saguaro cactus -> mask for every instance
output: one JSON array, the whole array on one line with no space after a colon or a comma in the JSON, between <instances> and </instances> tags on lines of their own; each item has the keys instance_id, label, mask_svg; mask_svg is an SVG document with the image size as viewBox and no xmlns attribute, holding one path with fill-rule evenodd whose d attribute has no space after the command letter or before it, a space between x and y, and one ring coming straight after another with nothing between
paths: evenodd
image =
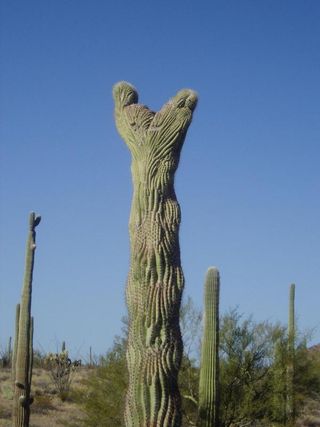
<instances>
[{"instance_id":1,"label":"saguaro cactus","mask_svg":"<svg viewBox=\"0 0 320 427\"><path fill-rule=\"evenodd\" d=\"M30 407L32 400L30 393L31 385L33 352L32 348L33 330L33 320L31 316L32 279L33 277L34 255L36 246L35 241L36 236L35 227L39 224L41 217L36 217L35 213L31 213L29 220L29 232L26 249L26 263L24 281L22 291L20 307L19 324L17 345L15 369L15 377L14 388L15 390L13 416L14 425L17 427L29 427Z\"/></svg>"},{"instance_id":2,"label":"saguaro cactus","mask_svg":"<svg viewBox=\"0 0 320 427\"><path fill-rule=\"evenodd\" d=\"M180 210L174 190L174 175L179 162L180 152L198 99L194 91L182 90L156 113L138 103L138 92L127 82L120 82L114 86L115 116L118 131L130 149L132 156L133 199L129 226L131 249L131 260L126 293L129 317L129 332L127 352L127 362L129 374L129 383L126 400L125 421L127 427L155 427L180 426L181 419L180 397L177 384L177 379L182 353L182 344L179 323L179 311L184 281L181 265L178 235L180 220Z\"/></svg>"},{"instance_id":3,"label":"saguaro cactus","mask_svg":"<svg viewBox=\"0 0 320 427\"><path fill-rule=\"evenodd\" d=\"M294 426L294 417L295 413L294 402L294 372L295 350L295 284L291 284L290 288L289 301L289 308L288 331L288 340L287 375L287 388L286 411L287 426Z\"/></svg>"},{"instance_id":4,"label":"saguaro cactus","mask_svg":"<svg viewBox=\"0 0 320 427\"><path fill-rule=\"evenodd\" d=\"M220 283L219 271L216 268L212 267L208 269L205 282L204 305L204 327L202 344L199 390L199 416L198 425L201 427L219 427L219 305Z\"/></svg>"}]
</instances>

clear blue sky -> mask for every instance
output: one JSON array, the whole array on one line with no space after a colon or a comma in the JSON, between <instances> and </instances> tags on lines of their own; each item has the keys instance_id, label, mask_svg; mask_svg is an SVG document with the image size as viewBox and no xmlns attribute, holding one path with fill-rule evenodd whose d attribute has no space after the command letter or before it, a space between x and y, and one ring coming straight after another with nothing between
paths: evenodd
<instances>
[{"instance_id":1,"label":"clear blue sky","mask_svg":"<svg viewBox=\"0 0 320 427\"><path fill-rule=\"evenodd\" d=\"M74 354L86 355L91 344L97 354L106 351L121 328L121 318L125 313L124 293L129 257L128 221L131 199L130 154L116 131L113 118L112 84L125 79L137 87L141 102L156 110L181 88L192 88L199 93L199 102L185 144L176 178L176 190L182 213L180 238L182 262L186 280L185 293L201 306L205 271L212 265L219 267L222 281L221 310L238 305L241 312L253 315L255 319L286 322L289 284L295 282L298 321L301 329L316 327L312 343L320 342L319 302L320 298L320 166L320 4L319 0L165 1L2 0L1 5L1 172L0 341L3 346L13 331L15 305L20 297L29 211L43 215L38 229L32 309L35 319L35 347L53 351L64 339Z\"/></svg>"}]
</instances>

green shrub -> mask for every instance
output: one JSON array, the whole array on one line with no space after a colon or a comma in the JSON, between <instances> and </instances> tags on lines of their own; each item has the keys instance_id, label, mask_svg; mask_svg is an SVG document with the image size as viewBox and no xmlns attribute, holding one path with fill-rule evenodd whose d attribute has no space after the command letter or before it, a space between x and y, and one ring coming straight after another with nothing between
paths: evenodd
<instances>
[{"instance_id":1,"label":"green shrub","mask_svg":"<svg viewBox=\"0 0 320 427\"><path fill-rule=\"evenodd\" d=\"M88 427L120 427L124 425L123 417L125 401L125 393L128 383L125 353L125 339L116 338L113 346L106 356L101 358L99 366L91 370L88 378L83 381L84 389L73 393L73 397L81 406L86 416L83 424Z\"/></svg>"}]
</instances>

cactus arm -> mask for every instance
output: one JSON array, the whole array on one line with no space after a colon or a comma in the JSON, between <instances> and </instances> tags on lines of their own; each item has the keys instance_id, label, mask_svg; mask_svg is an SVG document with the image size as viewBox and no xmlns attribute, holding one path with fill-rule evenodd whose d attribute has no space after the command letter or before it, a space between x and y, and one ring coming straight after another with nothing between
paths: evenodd
<instances>
[{"instance_id":1,"label":"cactus arm","mask_svg":"<svg viewBox=\"0 0 320 427\"><path fill-rule=\"evenodd\" d=\"M15 326L15 334L13 351L12 360L11 373L12 377L12 381L14 384L15 378L16 358L18 344L19 326L20 308L20 304L17 304L16 307Z\"/></svg>"},{"instance_id":2,"label":"cactus arm","mask_svg":"<svg viewBox=\"0 0 320 427\"><path fill-rule=\"evenodd\" d=\"M127 360L129 375L129 384L126 400L125 421L127 427L179 426L181 422L180 396L177 384L177 379L182 353L182 343L179 322L179 312L184 280L181 265L178 235L180 220L180 209L174 190L174 174L178 165L181 150L197 99L195 93L190 90L182 90L157 113L138 103L138 92L127 82L120 82L114 86L115 114L117 129L131 151L132 161L133 196L129 226L131 253L126 295L129 315L129 332L127 354Z\"/></svg>"},{"instance_id":3,"label":"cactus arm","mask_svg":"<svg viewBox=\"0 0 320 427\"><path fill-rule=\"evenodd\" d=\"M204 326L202 344L200 373L199 388L199 418L198 422L200 427L219 427L219 305L220 283L219 271L215 268L209 268L206 276L204 302Z\"/></svg>"}]
</instances>

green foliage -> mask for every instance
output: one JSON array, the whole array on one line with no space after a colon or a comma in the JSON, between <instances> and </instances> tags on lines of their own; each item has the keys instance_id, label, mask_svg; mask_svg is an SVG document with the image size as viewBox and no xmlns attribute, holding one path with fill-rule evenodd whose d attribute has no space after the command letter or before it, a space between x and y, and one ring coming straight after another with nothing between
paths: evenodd
<instances>
[{"instance_id":1,"label":"green foliage","mask_svg":"<svg viewBox=\"0 0 320 427\"><path fill-rule=\"evenodd\" d=\"M220 318L220 341L221 427L256 426L283 426L285 421L286 389L286 357L288 346L287 329L279 324L274 325L267 322L254 322L252 318L243 318L235 308ZM83 385L83 390L77 393L76 399L86 414L84 425L90 427L124 427L123 415L125 394L128 381L126 363L126 342L127 330L125 329L122 338L117 337L111 350L101 359L98 367L90 369L88 378ZM187 338L188 345L184 354L179 375L179 384L182 400L182 411L183 415L182 426L196 426L197 419L199 380L199 360L195 357L198 353L194 349L199 345L200 327L200 313L194 306L190 298L181 308L181 321L182 335ZM295 405L298 415L311 402L320 402L320 352L312 352L307 347L304 336L297 338L294 381L296 393Z\"/></svg>"},{"instance_id":2,"label":"green foliage","mask_svg":"<svg viewBox=\"0 0 320 427\"><path fill-rule=\"evenodd\" d=\"M202 314L200 310L196 308L191 298L189 296L180 308L180 324L184 347L184 352L179 373L179 387L181 395L182 403L183 425L195 425L198 417L198 403L199 381L199 367L201 336L201 328Z\"/></svg>"},{"instance_id":3,"label":"green foliage","mask_svg":"<svg viewBox=\"0 0 320 427\"><path fill-rule=\"evenodd\" d=\"M108 352L105 357L101 358L99 366L91 370L89 376L83 383L83 389L73 396L81 406L86 416L83 424L88 427L119 427L124 426L124 421L123 416L125 405L125 393L128 382L125 351L126 343L126 339L117 337L112 348Z\"/></svg>"},{"instance_id":4,"label":"green foliage","mask_svg":"<svg viewBox=\"0 0 320 427\"><path fill-rule=\"evenodd\" d=\"M287 387L286 398L286 422L287 426L293 426L295 421L296 416L295 401L295 388L294 384L295 368L295 316L295 285L293 284L290 286L289 303L288 335L287 363L287 370L286 374L287 378L287 382L286 387Z\"/></svg>"},{"instance_id":5,"label":"green foliage","mask_svg":"<svg viewBox=\"0 0 320 427\"><path fill-rule=\"evenodd\" d=\"M199 368L196 363L195 359L191 359L186 355L183 356L179 375L179 388L181 393L182 403L182 409L183 419L182 424L183 426L196 425L198 417L198 403L199 381Z\"/></svg>"},{"instance_id":6,"label":"green foliage","mask_svg":"<svg viewBox=\"0 0 320 427\"><path fill-rule=\"evenodd\" d=\"M303 412L305 407L311 403L317 401L319 406L320 396L320 353L307 348L307 341L305 336L296 337L295 359L294 360L295 366L293 379L295 416L297 417ZM272 365L270 368L270 380L271 386L269 419L277 426L289 425L293 421L287 418L287 371L288 359L290 360L287 331L283 327L279 332L275 339L274 346L274 356Z\"/></svg>"},{"instance_id":7,"label":"green foliage","mask_svg":"<svg viewBox=\"0 0 320 427\"><path fill-rule=\"evenodd\" d=\"M201 332L202 312L196 308L192 299L189 295L184 302L183 300L180 310L180 314L179 319L184 348L184 355L186 355L188 359L193 359L197 362L200 358Z\"/></svg>"},{"instance_id":8,"label":"green foliage","mask_svg":"<svg viewBox=\"0 0 320 427\"><path fill-rule=\"evenodd\" d=\"M287 337L285 328L279 328L273 333L273 350L272 363L269 374L269 382L272 393L269 402L269 411L268 413L269 417L275 425L284 425L286 421L286 417L287 379L286 371L287 365Z\"/></svg>"},{"instance_id":9,"label":"green foliage","mask_svg":"<svg viewBox=\"0 0 320 427\"><path fill-rule=\"evenodd\" d=\"M240 314L236 310L232 310L221 318L220 338L220 367L221 389L221 425L226 427L239 422L248 422L255 420L263 419L266 411L266 401L268 393L268 387L266 387L267 376L270 363L271 337L271 326L266 323L256 323L250 318L246 319L242 319Z\"/></svg>"},{"instance_id":10,"label":"green foliage","mask_svg":"<svg viewBox=\"0 0 320 427\"><path fill-rule=\"evenodd\" d=\"M296 404L298 411L301 411L308 400L318 400L320 397L320 351L316 351L308 349L304 340L296 347L295 368L295 376L294 378L295 382Z\"/></svg>"},{"instance_id":11,"label":"green foliage","mask_svg":"<svg viewBox=\"0 0 320 427\"><path fill-rule=\"evenodd\" d=\"M90 427L119 427L124 426L123 412L125 407L125 392L127 388L128 380L128 375L126 363L126 352L128 329L128 320L125 316L123 319L122 337L116 337L113 346L104 357L100 358L100 362L97 366L89 370L89 375L87 379L83 381L83 389L72 394L74 399L80 404L86 416L84 421L84 425ZM184 339L187 344L186 348L189 354L185 354L182 361L179 377L179 385L182 397L182 410L184 414L184 419L189 426L188 420L195 422L197 415L197 403L199 372L197 365L196 360L191 357L191 354L195 355L198 351L200 332L201 314L195 307L191 299L189 297L186 302L182 305L180 318L181 330Z\"/></svg>"}]
</instances>

